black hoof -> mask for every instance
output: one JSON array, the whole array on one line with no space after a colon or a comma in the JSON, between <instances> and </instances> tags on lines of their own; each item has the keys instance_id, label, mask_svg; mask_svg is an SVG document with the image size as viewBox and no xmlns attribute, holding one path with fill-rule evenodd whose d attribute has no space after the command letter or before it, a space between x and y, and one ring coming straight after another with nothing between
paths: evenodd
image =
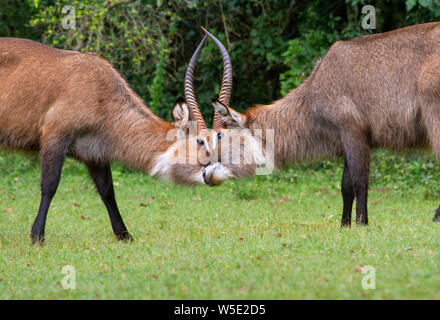
<instances>
[{"instance_id":1,"label":"black hoof","mask_svg":"<svg viewBox=\"0 0 440 320\"><path fill-rule=\"evenodd\" d=\"M44 235L40 234L36 234L30 233L30 237L33 245L44 245L45 240Z\"/></svg>"},{"instance_id":2,"label":"black hoof","mask_svg":"<svg viewBox=\"0 0 440 320\"><path fill-rule=\"evenodd\" d=\"M342 221L341 226L341 227L346 228L351 228L351 221Z\"/></svg>"},{"instance_id":3,"label":"black hoof","mask_svg":"<svg viewBox=\"0 0 440 320\"><path fill-rule=\"evenodd\" d=\"M128 231L124 231L119 234L115 234L116 238L118 241L131 242L134 240L130 233Z\"/></svg>"}]
</instances>

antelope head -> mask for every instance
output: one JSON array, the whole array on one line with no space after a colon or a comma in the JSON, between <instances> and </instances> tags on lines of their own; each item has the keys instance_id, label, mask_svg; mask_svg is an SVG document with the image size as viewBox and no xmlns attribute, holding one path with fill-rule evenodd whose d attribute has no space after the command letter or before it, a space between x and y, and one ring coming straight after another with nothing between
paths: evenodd
<instances>
[{"instance_id":1,"label":"antelope head","mask_svg":"<svg viewBox=\"0 0 440 320\"><path fill-rule=\"evenodd\" d=\"M232 88L232 63L227 51L221 42L205 29L201 28L206 34L193 55L187 69L185 79L185 99L179 99L173 109L173 124L177 131L178 140L167 151L164 155L167 163L173 163L166 169L171 180L178 183L193 184L206 184L211 186L218 185L226 179L255 175L257 167L266 165L266 159L263 150L263 137L258 135L247 128L246 116L229 107ZM194 69L198 55L207 37L211 38L217 45L221 53L223 61L223 74L219 98L213 100L214 114L212 131L208 129L200 111L194 94L193 81Z\"/></svg>"},{"instance_id":2,"label":"antelope head","mask_svg":"<svg viewBox=\"0 0 440 320\"><path fill-rule=\"evenodd\" d=\"M232 62L226 49L222 43L202 26L204 33L213 40L219 49L223 60L223 74L219 98L213 100L214 113L211 144L216 152L211 158L212 167L216 166L217 170L223 174L216 174L207 178L210 183L220 184L224 179L251 176L256 173L257 168L271 166L272 164L267 161L264 150L265 146L265 133L261 132L257 133L250 130L246 115L240 113L229 107L230 98L231 96L233 75L232 70Z\"/></svg>"},{"instance_id":3,"label":"antelope head","mask_svg":"<svg viewBox=\"0 0 440 320\"><path fill-rule=\"evenodd\" d=\"M173 182L183 184L206 184L212 186L217 185L224 180L231 177L230 171L221 164L218 160L218 154L219 142L222 138L223 133L219 131L210 131L207 127L200 111L195 97L193 85L193 76L197 58L204 43L207 37L205 36L194 53L187 68L185 79L185 99L180 98L175 102L172 112L174 130L170 130L167 135L166 141L175 141L158 158L151 174L161 176L167 178Z\"/></svg>"}]
</instances>

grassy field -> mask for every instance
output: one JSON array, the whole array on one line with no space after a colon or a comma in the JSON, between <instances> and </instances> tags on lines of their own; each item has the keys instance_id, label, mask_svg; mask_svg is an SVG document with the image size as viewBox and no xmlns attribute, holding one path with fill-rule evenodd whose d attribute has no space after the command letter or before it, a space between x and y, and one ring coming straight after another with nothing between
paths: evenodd
<instances>
[{"instance_id":1,"label":"grassy field","mask_svg":"<svg viewBox=\"0 0 440 320\"><path fill-rule=\"evenodd\" d=\"M440 223L432 223L433 212L440 202L440 169L431 155L400 155L378 151L373 156L369 204L370 212L370 227L343 229L339 227L342 203L339 185L343 161L323 161L300 165L273 175L240 181L230 181L217 188L200 187L192 188L169 185L119 165L113 165L116 194L121 211L129 230L136 240L130 244L118 243L113 237L107 214L83 166L69 159L64 167L61 183L49 212L45 247L32 247L28 235L39 204L39 163L36 157L0 152L0 299L140 299L357 299L440 298ZM61 287L62 269L67 264L76 269L76 290L66 290ZM376 269L376 290L362 289L362 266L371 265Z\"/></svg>"}]
</instances>

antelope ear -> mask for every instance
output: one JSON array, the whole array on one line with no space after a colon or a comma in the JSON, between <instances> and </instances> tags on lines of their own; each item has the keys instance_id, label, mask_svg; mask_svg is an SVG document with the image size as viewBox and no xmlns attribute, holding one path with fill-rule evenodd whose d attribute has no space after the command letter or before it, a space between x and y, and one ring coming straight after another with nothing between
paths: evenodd
<instances>
[{"instance_id":1,"label":"antelope ear","mask_svg":"<svg viewBox=\"0 0 440 320\"><path fill-rule=\"evenodd\" d=\"M173 125L179 130L181 130L186 131L189 127L190 120L189 117L189 110L186 103L185 99L180 97L175 102L172 111Z\"/></svg>"},{"instance_id":2,"label":"antelope ear","mask_svg":"<svg viewBox=\"0 0 440 320\"><path fill-rule=\"evenodd\" d=\"M212 99L212 104L215 110L220 116L221 120L223 124L230 128L237 127L241 127L242 129L245 125L246 121L246 116L236 111L231 108L226 106L216 99Z\"/></svg>"}]
</instances>

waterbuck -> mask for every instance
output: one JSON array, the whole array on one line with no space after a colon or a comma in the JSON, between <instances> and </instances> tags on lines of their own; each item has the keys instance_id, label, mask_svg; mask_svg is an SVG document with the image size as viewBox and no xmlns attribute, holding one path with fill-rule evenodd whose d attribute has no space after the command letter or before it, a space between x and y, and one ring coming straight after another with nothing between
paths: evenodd
<instances>
[{"instance_id":1,"label":"waterbuck","mask_svg":"<svg viewBox=\"0 0 440 320\"><path fill-rule=\"evenodd\" d=\"M41 166L41 200L37 216L31 230L32 243L44 241L45 226L48 209L59 183L63 162L68 155L85 163L108 212L114 233L119 240L131 238L120 214L115 200L110 163L116 160L155 176L160 176L180 184L202 184L223 179L223 168L219 163L210 165L209 160L200 163L198 153L202 147L204 154L210 145L205 123L195 102L192 85L192 77L195 61L206 36L195 52L188 67L185 84L185 94L188 104L182 99L177 100L172 111L173 123L168 122L155 115L131 89L110 63L96 54L62 50L24 39L10 38L0 38L0 144L7 148L40 152ZM195 136L187 135L191 119L198 129ZM172 139L169 132L176 128L181 138ZM190 150L184 154L178 150Z\"/></svg>"},{"instance_id":2,"label":"waterbuck","mask_svg":"<svg viewBox=\"0 0 440 320\"><path fill-rule=\"evenodd\" d=\"M279 100L269 105L261 105L249 109L243 114L236 111L223 101L213 101L217 117L215 129L220 132L224 128L246 128L252 131L259 129L264 133L269 129L273 130L275 139L273 144L274 164L279 167L312 157L343 156L345 160L342 182L343 211L342 226L350 226L353 201L356 197L356 222L361 225L368 225L367 203L370 153L370 148L384 148L396 150L418 147L430 146L440 160L440 23L427 23L380 34L361 36L348 41L339 41L333 44L325 55L316 65L309 77L298 87ZM249 164L228 165L229 159L222 157L221 161L227 169L224 176L237 177L250 175ZM223 45L211 33L204 31L217 44L225 61L231 66L229 55ZM246 152L251 153L265 148L265 139L261 139L259 148L248 148ZM433 220L440 220L440 206L436 211ZM241 147L232 141L231 149L239 151ZM232 79L232 68L228 68L228 79ZM232 80L228 88L232 88Z\"/></svg>"}]
</instances>

